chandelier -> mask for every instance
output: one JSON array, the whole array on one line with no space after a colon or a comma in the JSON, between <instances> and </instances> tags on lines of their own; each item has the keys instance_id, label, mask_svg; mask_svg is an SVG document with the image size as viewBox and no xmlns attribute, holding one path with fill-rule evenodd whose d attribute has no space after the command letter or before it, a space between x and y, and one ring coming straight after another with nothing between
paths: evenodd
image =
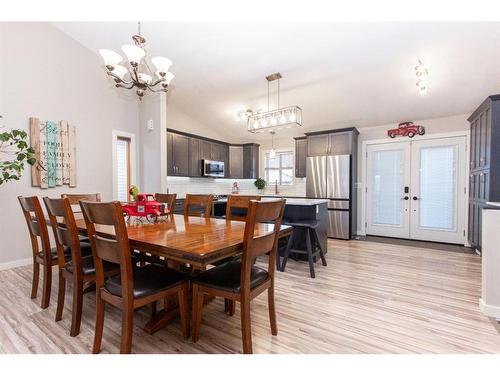
<instances>
[{"instance_id":1,"label":"chandelier","mask_svg":"<svg viewBox=\"0 0 500 375\"><path fill-rule=\"evenodd\" d=\"M273 132L283 129L290 128L296 126L302 126L302 109L296 105L280 108L280 80L283 76L278 72L265 77L268 82L268 91L267 95L268 103L268 110L265 112L255 112L248 110L238 113L238 119L247 119L247 130L252 133ZM277 81L277 109L270 110L270 97L269 90L271 81Z\"/></svg>"},{"instance_id":2,"label":"chandelier","mask_svg":"<svg viewBox=\"0 0 500 375\"><path fill-rule=\"evenodd\" d=\"M121 48L128 61L125 66L120 64L123 60L121 55L109 49L100 49L99 53L103 58L107 75L114 79L116 88L135 89L140 100L144 96L147 90L154 92L167 92L170 83L174 76L169 70L173 62L165 57L154 57L150 60L156 69L154 75L146 60L146 51L145 46L146 40L141 34L141 25L139 21L138 26L138 33L132 36L134 44L125 44ZM156 75L156 79L152 78Z\"/></svg>"}]
</instances>

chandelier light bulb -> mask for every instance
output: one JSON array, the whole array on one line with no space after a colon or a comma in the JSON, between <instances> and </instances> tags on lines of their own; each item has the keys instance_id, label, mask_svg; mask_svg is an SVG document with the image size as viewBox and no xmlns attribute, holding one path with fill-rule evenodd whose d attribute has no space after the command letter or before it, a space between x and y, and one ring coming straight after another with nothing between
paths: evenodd
<instances>
[{"instance_id":1,"label":"chandelier light bulb","mask_svg":"<svg viewBox=\"0 0 500 375\"><path fill-rule=\"evenodd\" d=\"M277 124L277 121L276 116L272 116L271 121L270 121L273 126Z\"/></svg>"},{"instance_id":2,"label":"chandelier light bulb","mask_svg":"<svg viewBox=\"0 0 500 375\"><path fill-rule=\"evenodd\" d=\"M259 126L258 120L254 120L253 125L254 129L257 129Z\"/></svg>"},{"instance_id":3,"label":"chandelier light bulb","mask_svg":"<svg viewBox=\"0 0 500 375\"><path fill-rule=\"evenodd\" d=\"M167 58L163 57L154 57L150 60L155 66L157 70L156 71L157 76L160 78L166 75L172 65L172 61Z\"/></svg>"},{"instance_id":4,"label":"chandelier light bulb","mask_svg":"<svg viewBox=\"0 0 500 375\"><path fill-rule=\"evenodd\" d=\"M139 73L139 80L144 83L149 84L152 82L152 77L149 75L145 73Z\"/></svg>"},{"instance_id":5,"label":"chandelier light bulb","mask_svg":"<svg viewBox=\"0 0 500 375\"><path fill-rule=\"evenodd\" d=\"M286 123L286 118L284 113L283 111L280 117L280 123L282 124Z\"/></svg>"},{"instance_id":6,"label":"chandelier light bulb","mask_svg":"<svg viewBox=\"0 0 500 375\"><path fill-rule=\"evenodd\" d=\"M162 85L165 87L169 85L173 78L174 80L175 76L173 73L169 72L167 72L164 77L165 79L166 80L162 82Z\"/></svg>"},{"instance_id":7,"label":"chandelier light bulb","mask_svg":"<svg viewBox=\"0 0 500 375\"><path fill-rule=\"evenodd\" d=\"M424 86L423 86L419 88L419 94L423 96L427 94L427 88Z\"/></svg>"},{"instance_id":8,"label":"chandelier light bulb","mask_svg":"<svg viewBox=\"0 0 500 375\"><path fill-rule=\"evenodd\" d=\"M125 54L126 55L129 62L133 65L138 65L144 57L145 53L144 49L132 44L127 44L122 46L122 50Z\"/></svg>"},{"instance_id":9,"label":"chandelier light bulb","mask_svg":"<svg viewBox=\"0 0 500 375\"><path fill-rule=\"evenodd\" d=\"M113 70L112 72L117 76L118 76L120 80L123 80L125 75L129 72L128 71L124 66L120 65L116 65Z\"/></svg>"},{"instance_id":10,"label":"chandelier light bulb","mask_svg":"<svg viewBox=\"0 0 500 375\"><path fill-rule=\"evenodd\" d=\"M295 112L292 112L289 117L290 122L295 122L296 120L296 116Z\"/></svg>"},{"instance_id":11,"label":"chandelier light bulb","mask_svg":"<svg viewBox=\"0 0 500 375\"><path fill-rule=\"evenodd\" d=\"M123 59L123 57L117 53L111 50L107 49L100 49L99 52L104 61L105 66L109 69L107 70L113 70L113 68L117 66Z\"/></svg>"},{"instance_id":12,"label":"chandelier light bulb","mask_svg":"<svg viewBox=\"0 0 500 375\"><path fill-rule=\"evenodd\" d=\"M275 159L276 157L276 152L274 148L272 148L269 153L269 158L271 159Z\"/></svg>"}]
</instances>

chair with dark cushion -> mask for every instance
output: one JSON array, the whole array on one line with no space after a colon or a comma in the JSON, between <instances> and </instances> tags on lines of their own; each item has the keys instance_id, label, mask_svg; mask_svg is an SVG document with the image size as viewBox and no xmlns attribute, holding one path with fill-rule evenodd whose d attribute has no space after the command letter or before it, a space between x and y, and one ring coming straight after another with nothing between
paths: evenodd
<instances>
[{"instance_id":1,"label":"chair with dark cushion","mask_svg":"<svg viewBox=\"0 0 500 375\"><path fill-rule=\"evenodd\" d=\"M37 196L27 197L18 196L18 199L21 205L22 209L28 228L32 246L33 264L33 276L31 298L35 299L37 295L40 269L41 264L43 268L43 284L42 291L41 308L46 309L50 303L52 276L52 267L58 265L58 252L56 248L51 248L47 225L43 211ZM65 258L70 258L70 249L66 247L60 255Z\"/></svg>"},{"instance_id":2,"label":"chair with dark cushion","mask_svg":"<svg viewBox=\"0 0 500 375\"><path fill-rule=\"evenodd\" d=\"M73 287L72 312L72 317L70 335L74 337L78 335L80 331L82 312L84 289L95 283L95 270L90 242L80 242L77 227L69 198L59 199L51 199L45 196L44 201L49 217L54 234L58 256L57 261L59 268L59 289L55 321L61 321L64 307L65 297L66 280L72 283ZM116 275L119 271L119 267L112 263L104 262L105 277ZM65 259L62 255L65 248L70 248L70 259Z\"/></svg>"},{"instance_id":3,"label":"chair with dark cushion","mask_svg":"<svg viewBox=\"0 0 500 375\"><path fill-rule=\"evenodd\" d=\"M99 353L102 339L104 320L104 304L108 303L122 310L122 330L120 352L127 353L131 352L134 310L146 305L154 306L156 302L174 294L178 295L182 329L185 337L189 337L189 328L188 297L189 285L188 276L177 271L153 264L149 264L139 268L133 269L127 229L124 219L120 202L96 203L80 201L80 203L84 216L90 241L92 245L96 275L96 321L93 353ZM104 265L105 261L119 265L120 269L120 274L105 280ZM96 232L96 225L113 227L115 235L111 238L102 236Z\"/></svg>"},{"instance_id":4,"label":"chair with dark cushion","mask_svg":"<svg viewBox=\"0 0 500 375\"><path fill-rule=\"evenodd\" d=\"M248 210L250 200L255 200L260 201L262 196L256 195L258 196L244 195L240 195L230 194L227 199L226 212L225 216L226 220L246 221L246 217Z\"/></svg>"},{"instance_id":5,"label":"chair with dark cushion","mask_svg":"<svg viewBox=\"0 0 500 375\"><path fill-rule=\"evenodd\" d=\"M155 199L157 202L166 204L170 214L174 214L174 209L175 207L177 194L172 194L156 193L155 195Z\"/></svg>"},{"instance_id":6,"label":"chair with dark cushion","mask_svg":"<svg viewBox=\"0 0 500 375\"><path fill-rule=\"evenodd\" d=\"M267 290L268 294L269 314L272 334L277 336L277 327L274 297L274 272L278 237L285 205L285 199L269 201L250 201L244 235L244 247L241 259L234 259L229 262L215 267L201 274L193 280L193 296L192 300L193 324L192 342L198 341L201 323L204 295L218 296L236 302L240 302L243 349L244 353L252 353L252 345L250 311L250 301ZM266 270L254 265L254 259L268 253L268 266ZM272 230L263 235L258 230L255 234L255 226L259 223L272 223Z\"/></svg>"},{"instance_id":7,"label":"chair with dark cushion","mask_svg":"<svg viewBox=\"0 0 500 375\"><path fill-rule=\"evenodd\" d=\"M186 194L184 206L184 214L187 218L187 216L199 216L207 218L210 218L212 210L213 195L200 195Z\"/></svg>"}]
</instances>

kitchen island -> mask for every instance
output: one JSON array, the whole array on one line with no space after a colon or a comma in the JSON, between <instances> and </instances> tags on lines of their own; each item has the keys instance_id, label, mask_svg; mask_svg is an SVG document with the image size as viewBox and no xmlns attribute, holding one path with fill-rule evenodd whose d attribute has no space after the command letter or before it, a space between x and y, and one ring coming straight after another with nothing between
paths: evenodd
<instances>
[{"instance_id":1,"label":"kitchen island","mask_svg":"<svg viewBox=\"0 0 500 375\"><path fill-rule=\"evenodd\" d=\"M283 223L318 220L320 226L316 229L318 236L319 242L325 253L327 252L328 205L328 199L322 199L294 198L289 198L282 196L263 196L262 201L282 198L286 199L285 209L283 219ZM304 228L294 228L294 237L292 247L297 249L306 250L305 233ZM218 217L224 216L226 211L227 199L220 199L214 202L213 216ZM286 243L286 239L279 244L280 254L283 254Z\"/></svg>"}]
</instances>

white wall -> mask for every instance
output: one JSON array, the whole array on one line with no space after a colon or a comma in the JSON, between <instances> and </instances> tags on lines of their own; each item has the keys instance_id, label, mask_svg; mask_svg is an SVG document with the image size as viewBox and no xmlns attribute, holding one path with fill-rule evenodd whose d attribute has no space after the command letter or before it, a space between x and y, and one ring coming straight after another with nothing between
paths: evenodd
<instances>
[{"instance_id":1,"label":"white wall","mask_svg":"<svg viewBox=\"0 0 500 375\"><path fill-rule=\"evenodd\" d=\"M25 171L21 180L0 186L0 267L5 267L31 256L31 247L26 226L16 197L33 195L57 197L64 192L81 193L101 192L105 200L112 198L112 169L111 130L115 129L138 134L138 100L132 95L120 93L105 75L98 54L88 50L48 23L0 23L0 113L4 118L0 120L0 126L29 130L28 118L32 116L45 120L67 120L76 127L77 188L59 187L49 189L31 188L30 168Z\"/></svg>"}]
</instances>

